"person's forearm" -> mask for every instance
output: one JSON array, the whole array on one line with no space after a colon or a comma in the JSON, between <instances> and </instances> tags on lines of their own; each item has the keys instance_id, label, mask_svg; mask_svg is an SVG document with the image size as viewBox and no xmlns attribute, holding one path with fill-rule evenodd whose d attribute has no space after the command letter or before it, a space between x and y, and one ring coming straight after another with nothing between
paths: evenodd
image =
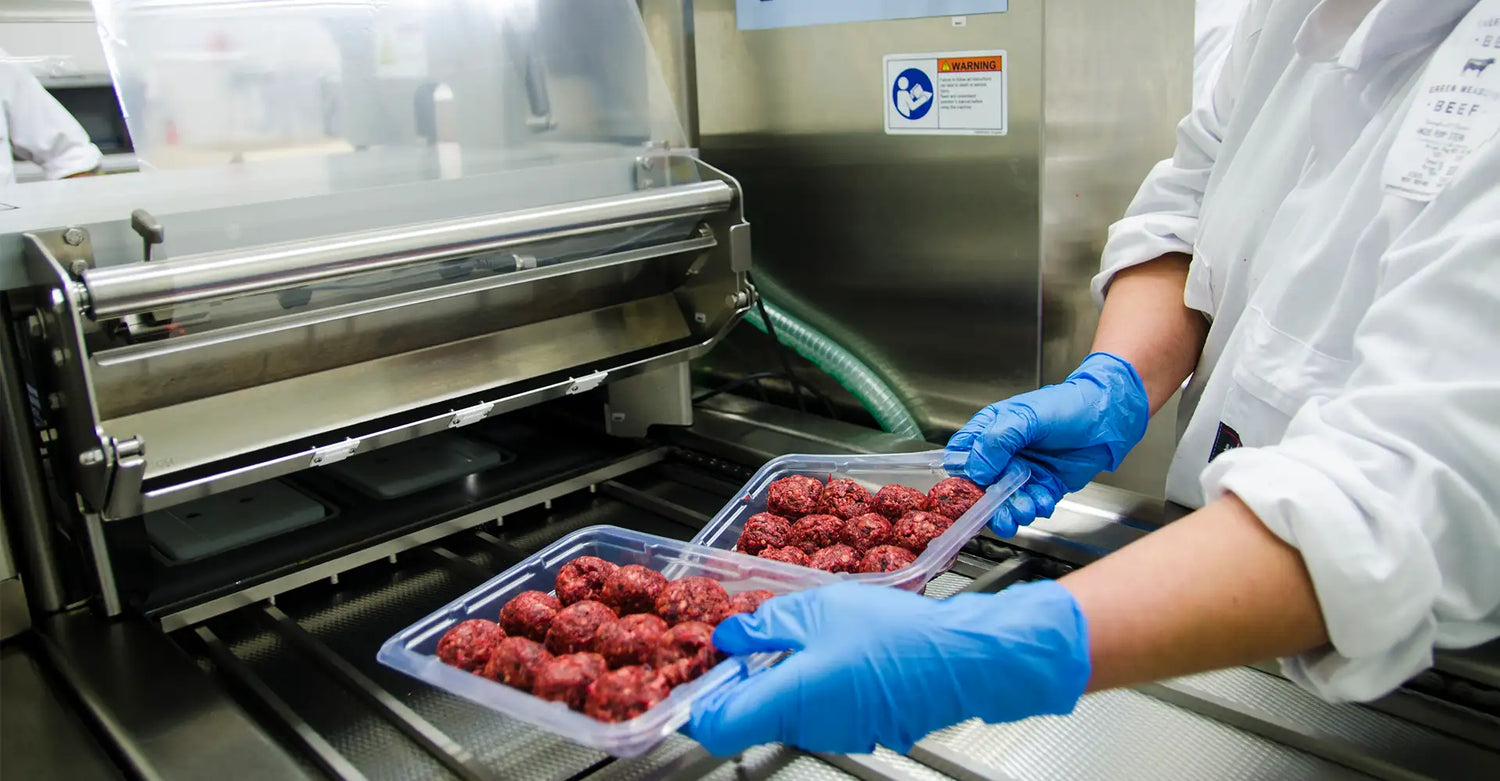
<instances>
[{"instance_id":1,"label":"person's forearm","mask_svg":"<svg viewBox=\"0 0 1500 781\"><path fill-rule=\"evenodd\" d=\"M1111 281L1093 344L1093 351L1111 353L1127 360L1141 376L1149 399L1152 414L1158 411L1193 371L1199 358L1208 329L1208 322L1202 314L1187 307L1182 299L1191 258L1181 254L1172 254L1120 271Z\"/></svg>"},{"instance_id":2,"label":"person's forearm","mask_svg":"<svg viewBox=\"0 0 1500 781\"><path fill-rule=\"evenodd\" d=\"M1229 495L1068 576L1059 581L1077 598L1088 625L1092 673L1089 690L1101 690L1260 661L1312 649L1327 642L1327 632L1310 578L1298 552L1270 533L1240 500Z\"/></svg>"}]
</instances>

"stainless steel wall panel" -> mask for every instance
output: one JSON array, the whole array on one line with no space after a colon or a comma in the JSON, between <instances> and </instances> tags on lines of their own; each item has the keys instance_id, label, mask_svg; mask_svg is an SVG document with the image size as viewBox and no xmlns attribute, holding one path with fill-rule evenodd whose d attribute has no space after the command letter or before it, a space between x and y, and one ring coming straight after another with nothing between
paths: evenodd
<instances>
[{"instance_id":1,"label":"stainless steel wall panel","mask_svg":"<svg viewBox=\"0 0 1500 781\"><path fill-rule=\"evenodd\" d=\"M983 403L1036 385L1039 368L1039 254L1043 5L1033 0L1014 1L1010 13L968 17L966 26L956 27L948 17L743 32L737 31L732 0L697 0L693 12L700 144L705 159L737 176L746 191L747 217L754 227L756 268L816 307L819 313L870 340L922 398L919 422L935 436L960 425ZM882 56L893 53L1002 49L1010 53L1010 135L1002 137L886 136Z\"/></svg>"}]
</instances>

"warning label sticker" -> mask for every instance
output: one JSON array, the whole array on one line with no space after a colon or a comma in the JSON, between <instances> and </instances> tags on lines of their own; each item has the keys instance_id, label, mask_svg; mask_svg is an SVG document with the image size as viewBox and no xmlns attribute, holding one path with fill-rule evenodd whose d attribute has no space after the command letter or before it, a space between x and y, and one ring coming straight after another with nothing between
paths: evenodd
<instances>
[{"instance_id":1,"label":"warning label sticker","mask_svg":"<svg viewBox=\"0 0 1500 781\"><path fill-rule=\"evenodd\" d=\"M886 132L891 134L968 135L1004 135L1007 131L1007 54L1004 50L888 55L884 58L885 87L882 98L885 104Z\"/></svg>"}]
</instances>

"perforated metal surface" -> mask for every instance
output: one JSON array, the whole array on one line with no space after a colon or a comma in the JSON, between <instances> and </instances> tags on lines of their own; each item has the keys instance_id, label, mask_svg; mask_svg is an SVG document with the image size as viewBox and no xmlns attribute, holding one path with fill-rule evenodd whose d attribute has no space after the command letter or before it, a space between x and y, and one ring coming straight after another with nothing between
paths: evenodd
<instances>
[{"instance_id":1,"label":"perforated metal surface","mask_svg":"<svg viewBox=\"0 0 1500 781\"><path fill-rule=\"evenodd\" d=\"M974 579L952 572L946 572L939 575L927 584L923 593L934 598L945 598L957 593L969 584Z\"/></svg>"},{"instance_id":2,"label":"perforated metal surface","mask_svg":"<svg viewBox=\"0 0 1500 781\"><path fill-rule=\"evenodd\" d=\"M907 757L882 747L878 747L873 756L878 760L898 770L904 777L912 779L924 779L928 781L951 781L951 777Z\"/></svg>"},{"instance_id":3,"label":"perforated metal surface","mask_svg":"<svg viewBox=\"0 0 1500 781\"><path fill-rule=\"evenodd\" d=\"M813 757L777 744L754 747L747 751L737 760L720 766L703 778L707 781L744 781L750 778L759 781L849 781L855 777Z\"/></svg>"},{"instance_id":4,"label":"perforated metal surface","mask_svg":"<svg viewBox=\"0 0 1500 781\"><path fill-rule=\"evenodd\" d=\"M587 777L587 781L645 781L662 778L669 774L674 765L689 755L704 754L696 742L681 736L672 736L649 752L639 757L614 761Z\"/></svg>"},{"instance_id":5,"label":"perforated metal surface","mask_svg":"<svg viewBox=\"0 0 1500 781\"><path fill-rule=\"evenodd\" d=\"M372 781L409 779L420 780L453 778L442 766L414 746L389 724L371 717L362 704L320 672L311 662L297 655L276 636L258 633L236 640L228 632L221 632L233 653L249 665L255 674L340 753Z\"/></svg>"},{"instance_id":6,"label":"perforated metal surface","mask_svg":"<svg viewBox=\"0 0 1500 781\"><path fill-rule=\"evenodd\" d=\"M1086 696L1071 716L1038 718L1007 725L986 725L977 721L966 722L927 738L964 753L978 770L987 767L1019 779L1109 779L1113 780L1186 778L1201 779L1305 779L1362 778L1343 768L1128 691L1111 691Z\"/></svg>"},{"instance_id":7,"label":"perforated metal surface","mask_svg":"<svg viewBox=\"0 0 1500 781\"><path fill-rule=\"evenodd\" d=\"M1281 717L1305 724L1321 732L1360 745L1416 745L1433 740L1437 735L1410 723L1357 705L1328 703L1284 680L1250 668L1235 668L1175 679L1173 683L1185 688L1229 699Z\"/></svg>"},{"instance_id":8,"label":"perforated metal surface","mask_svg":"<svg viewBox=\"0 0 1500 781\"><path fill-rule=\"evenodd\" d=\"M298 623L421 716L473 754L479 762L502 778L568 779L604 759L605 755L490 711L382 667L374 661L380 643L395 632L477 584L447 569L436 568L411 574L391 576L385 584L345 592L336 600L287 601L284 608Z\"/></svg>"}]
</instances>

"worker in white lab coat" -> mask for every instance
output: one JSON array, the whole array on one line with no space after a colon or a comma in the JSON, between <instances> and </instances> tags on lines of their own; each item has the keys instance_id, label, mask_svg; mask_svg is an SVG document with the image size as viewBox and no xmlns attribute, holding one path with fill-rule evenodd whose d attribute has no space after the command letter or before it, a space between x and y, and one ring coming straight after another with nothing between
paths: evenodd
<instances>
[{"instance_id":1,"label":"worker in white lab coat","mask_svg":"<svg viewBox=\"0 0 1500 781\"><path fill-rule=\"evenodd\" d=\"M23 64L11 61L4 51L0 49L0 185L14 184L15 180L13 158L28 160L40 165L48 179L58 179L91 172L100 167L102 155L75 118L53 98Z\"/></svg>"},{"instance_id":2,"label":"worker in white lab coat","mask_svg":"<svg viewBox=\"0 0 1500 781\"><path fill-rule=\"evenodd\" d=\"M1218 72L1229 52L1235 26L1246 9L1250 4L1250 0L1197 0L1195 6L1193 75L1193 96L1195 105L1209 97Z\"/></svg>"},{"instance_id":3,"label":"worker in white lab coat","mask_svg":"<svg viewBox=\"0 0 1500 781\"><path fill-rule=\"evenodd\" d=\"M1288 677L1331 701L1379 698L1432 664L1435 649L1474 646L1500 634L1500 228L1500 0L1252 0L1211 93L1180 125L1175 155L1152 170L1125 217L1112 227L1094 290L1103 307L1093 352L1067 381L990 405L950 441L948 466L983 484L1025 467L1030 481L991 522L1001 536L1052 510L1062 495L1117 465L1145 431L1147 420L1188 377L1167 496L1199 510L1061 579L937 601L890 589L844 584L769 600L756 614L724 620L713 639L726 652L797 650L788 660L697 705L690 732L717 754L772 740L826 751L865 751L878 742L901 751L930 731L976 716L992 722L1070 711L1082 693L1280 656Z\"/></svg>"}]
</instances>

